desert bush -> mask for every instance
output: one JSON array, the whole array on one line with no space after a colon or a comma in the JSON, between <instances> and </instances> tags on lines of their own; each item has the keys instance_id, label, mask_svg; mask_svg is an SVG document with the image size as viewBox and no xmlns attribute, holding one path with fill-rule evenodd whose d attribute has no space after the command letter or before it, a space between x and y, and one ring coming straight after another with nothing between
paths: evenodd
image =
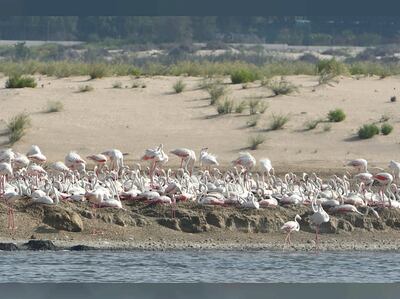
<instances>
[{"instance_id":1,"label":"desert bush","mask_svg":"<svg viewBox=\"0 0 400 299\"><path fill-rule=\"evenodd\" d=\"M243 112L246 108L247 107L247 103L244 101L242 101L236 106L235 111L237 113L243 113Z\"/></svg>"},{"instance_id":2,"label":"desert bush","mask_svg":"<svg viewBox=\"0 0 400 299\"><path fill-rule=\"evenodd\" d=\"M108 72L107 73L108 69L107 66L103 64L90 64L88 70L88 74L90 77L90 79L93 79L102 78L106 76L107 76Z\"/></svg>"},{"instance_id":3,"label":"desert bush","mask_svg":"<svg viewBox=\"0 0 400 299\"><path fill-rule=\"evenodd\" d=\"M283 129L284 125L289 121L289 117L284 115L276 115L272 114L272 120L271 124L270 129L273 130Z\"/></svg>"},{"instance_id":4,"label":"desert bush","mask_svg":"<svg viewBox=\"0 0 400 299\"><path fill-rule=\"evenodd\" d=\"M224 101L219 101L217 106L217 110L218 114L228 114L232 113L234 105L233 101L229 99L225 99Z\"/></svg>"},{"instance_id":5,"label":"desert bush","mask_svg":"<svg viewBox=\"0 0 400 299\"><path fill-rule=\"evenodd\" d=\"M328 120L331 122L339 122L343 121L346 117L346 115L342 109L337 109L329 111L328 116Z\"/></svg>"},{"instance_id":6,"label":"desert bush","mask_svg":"<svg viewBox=\"0 0 400 299\"><path fill-rule=\"evenodd\" d=\"M176 93L180 93L183 92L186 86L186 85L182 80L178 80L173 86L173 88Z\"/></svg>"},{"instance_id":7,"label":"desert bush","mask_svg":"<svg viewBox=\"0 0 400 299\"><path fill-rule=\"evenodd\" d=\"M94 88L92 86L88 85L83 85L79 87L79 92L89 92L94 90Z\"/></svg>"},{"instance_id":8,"label":"desert bush","mask_svg":"<svg viewBox=\"0 0 400 299\"><path fill-rule=\"evenodd\" d=\"M317 73L320 74L332 74L332 75L336 76L349 73L349 71L347 67L344 63L338 61L334 58L330 59L328 59L320 60L316 65Z\"/></svg>"},{"instance_id":9,"label":"desert bush","mask_svg":"<svg viewBox=\"0 0 400 299\"><path fill-rule=\"evenodd\" d=\"M305 128L307 131L315 129L317 126L321 121L322 120L318 119L316 120L310 120L305 123Z\"/></svg>"},{"instance_id":10,"label":"desert bush","mask_svg":"<svg viewBox=\"0 0 400 299\"><path fill-rule=\"evenodd\" d=\"M297 91L298 87L293 84L287 81L283 78L279 79L281 80L270 80L267 85L268 88L271 89L275 96L276 95L284 95L289 94L295 91Z\"/></svg>"},{"instance_id":11,"label":"desert bush","mask_svg":"<svg viewBox=\"0 0 400 299\"><path fill-rule=\"evenodd\" d=\"M37 85L34 78L29 76L23 76L16 75L9 77L5 85L6 88L27 88L25 87L31 88L35 88Z\"/></svg>"},{"instance_id":12,"label":"desert bush","mask_svg":"<svg viewBox=\"0 0 400 299\"><path fill-rule=\"evenodd\" d=\"M360 139L367 139L371 138L375 135L379 134L379 128L374 124L366 124L361 127L360 127L358 131L358 135Z\"/></svg>"},{"instance_id":13,"label":"desert bush","mask_svg":"<svg viewBox=\"0 0 400 299\"><path fill-rule=\"evenodd\" d=\"M13 144L21 139L25 134L26 129L29 127L30 123L30 116L24 113L21 113L11 118L7 125L7 126L9 133L9 140L10 144Z\"/></svg>"},{"instance_id":14,"label":"desert bush","mask_svg":"<svg viewBox=\"0 0 400 299\"><path fill-rule=\"evenodd\" d=\"M112 86L114 89L118 89L122 88L122 83L118 81L116 82L114 82Z\"/></svg>"},{"instance_id":15,"label":"desert bush","mask_svg":"<svg viewBox=\"0 0 400 299\"><path fill-rule=\"evenodd\" d=\"M258 123L259 119L259 116L254 116L249 120L248 120L246 124L247 124L248 127L256 127Z\"/></svg>"},{"instance_id":16,"label":"desert bush","mask_svg":"<svg viewBox=\"0 0 400 299\"><path fill-rule=\"evenodd\" d=\"M253 136L249 138L249 148L252 150L256 150L259 146L260 145L265 142L265 138L261 135L259 134L260 135Z\"/></svg>"},{"instance_id":17,"label":"desert bush","mask_svg":"<svg viewBox=\"0 0 400 299\"><path fill-rule=\"evenodd\" d=\"M213 105L226 93L226 89L225 86L217 84L214 84L207 89L207 90L210 96L211 101L210 102L211 105Z\"/></svg>"},{"instance_id":18,"label":"desert bush","mask_svg":"<svg viewBox=\"0 0 400 299\"><path fill-rule=\"evenodd\" d=\"M248 69L238 69L231 73L230 77L233 84L238 84L252 82L258 79L258 77L256 73Z\"/></svg>"},{"instance_id":19,"label":"desert bush","mask_svg":"<svg viewBox=\"0 0 400 299\"><path fill-rule=\"evenodd\" d=\"M388 123L384 123L383 125L382 123L381 129L381 133L384 135L389 135L393 130L393 126Z\"/></svg>"},{"instance_id":20,"label":"desert bush","mask_svg":"<svg viewBox=\"0 0 400 299\"><path fill-rule=\"evenodd\" d=\"M47 110L45 110L49 113L58 112L62 111L64 107L62 102L58 101L49 101L47 104Z\"/></svg>"},{"instance_id":21,"label":"desert bush","mask_svg":"<svg viewBox=\"0 0 400 299\"><path fill-rule=\"evenodd\" d=\"M248 102L248 103L250 115L252 115L256 114L258 110L258 106L260 105L260 100L258 99L253 99Z\"/></svg>"}]
</instances>

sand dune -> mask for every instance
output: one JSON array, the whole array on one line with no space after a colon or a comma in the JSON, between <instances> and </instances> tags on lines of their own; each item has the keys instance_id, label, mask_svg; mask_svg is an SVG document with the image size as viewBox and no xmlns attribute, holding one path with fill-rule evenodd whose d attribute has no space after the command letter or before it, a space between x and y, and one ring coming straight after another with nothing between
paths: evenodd
<instances>
[{"instance_id":1,"label":"sand dune","mask_svg":"<svg viewBox=\"0 0 400 299\"><path fill-rule=\"evenodd\" d=\"M138 161L145 148L164 143L167 150L177 147L188 147L198 151L204 146L217 155L220 162L226 165L248 146L248 138L259 133L266 137L266 142L257 150L252 152L256 158L269 157L277 168L292 167L305 170L313 168L325 169L340 168L345 159L364 157L376 165L386 166L391 159L399 159L399 121L400 103L390 103L389 98L398 93L399 78L393 77L382 79L371 77L359 79L351 78L341 78L339 84L314 87L318 81L316 77L304 76L287 77L290 81L301 86L298 92L288 96L271 97L272 92L256 83L243 90L241 85L227 85L230 91L227 96L237 101L259 98L270 106L262 116L256 128L247 128L246 123L250 117L247 113L218 116L215 107L209 105L208 93L197 88L202 78L184 77L187 88L182 94L172 93L172 86L176 81L177 77L155 77L138 79L147 87L112 89L112 83L119 81L125 86L131 87L133 79L128 77L107 78L88 81L88 77L75 77L60 79L38 76L38 89L0 89L0 108L1 127L5 128L5 122L13 115L25 111L31 115L32 125L24 138L12 147L25 153L31 144L38 144L50 160L63 160L68 150L76 150L83 155L96 153L108 148L116 148L129 153L127 161ZM379 121L382 115L388 115L395 131L389 136L380 135L368 140L358 140L355 136L361 124ZM324 132L322 123L313 131L304 131L304 122L324 116L333 108L342 108L347 114L346 120L340 123L332 123L330 132ZM283 130L267 131L272 114L290 114L290 120ZM64 111L55 113L44 113L48 101L61 101L64 105ZM80 85L90 85L94 87L93 92L77 93ZM179 159L170 156L169 167L179 165ZM1 77L0 86L4 86L6 78ZM3 147L7 138L2 135Z\"/></svg>"}]
</instances>

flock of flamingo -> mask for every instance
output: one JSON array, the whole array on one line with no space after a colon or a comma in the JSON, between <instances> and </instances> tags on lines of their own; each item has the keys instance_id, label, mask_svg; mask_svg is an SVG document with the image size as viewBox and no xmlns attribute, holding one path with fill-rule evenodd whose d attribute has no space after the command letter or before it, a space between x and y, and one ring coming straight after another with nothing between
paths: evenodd
<instances>
[{"instance_id":1,"label":"flock of flamingo","mask_svg":"<svg viewBox=\"0 0 400 299\"><path fill-rule=\"evenodd\" d=\"M400 173L400 163L393 161L389 163L389 173L376 167L379 171L373 174L368 171L366 159L357 159L344 164L354 170L341 177L334 175L330 179L323 180L314 173L298 176L293 173L288 173L281 177L276 176L270 159L260 159L258 171L250 172L256 169L256 160L249 152L242 152L232 163L232 167L222 173L218 168L219 164L215 155L209 153L207 148L200 149L199 166L195 173L196 153L192 150L182 147L169 152L181 159L181 167L175 171L162 169L169 159L162 144L155 148L146 149L141 161L150 161L150 166L144 169L138 163L130 167L124 164L124 154L116 148L85 157L96 165L93 170L86 170L87 162L76 152L72 151L66 155L65 160L47 164L47 159L38 146L34 144L25 155L9 149L0 150L0 197L8 207L8 228L15 230L13 205L15 201L29 199L38 204L56 205L63 201L75 201L86 202L94 208L103 208L107 207L123 209L122 201L129 200L147 201L156 204L171 205L173 218L177 202L193 201L201 205L233 206L254 209L304 205L310 205L314 213L309 218L310 224L315 227L317 244L320 225L329 221L329 213L357 213L363 215L357 208L361 206L367 206L367 212L380 217L374 207L400 208L399 189L396 184ZM290 234L300 229L300 216L296 215L294 221L288 221L280 228L287 233L285 243L291 244Z\"/></svg>"}]
</instances>

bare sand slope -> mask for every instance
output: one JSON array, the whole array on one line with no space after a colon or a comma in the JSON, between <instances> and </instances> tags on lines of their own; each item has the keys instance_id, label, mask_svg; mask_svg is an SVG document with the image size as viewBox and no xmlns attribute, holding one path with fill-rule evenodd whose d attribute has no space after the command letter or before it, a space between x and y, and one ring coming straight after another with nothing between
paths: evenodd
<instances>
[{"instance_id":1,"label":"bare sand slope","mask_svg":"<svg viewBox=\"0 0 400 299\"><path fill-rule=\"evenodd\" d=\"M129 153L128 160L137 161L145 149L163 143L168 150L178 147L188 147L198 151L205 146L209 147L209 151L216 154L221 164L228 164L239 152L247 149L249 137L261 134L267 138L258 150L252 152L256 158L269 157L277 167L293 167L299 169L322 169L341 168L345 159L364 157L376 165L385 166L392 159L399 159L400 104L389 102L390 97L398 94L400 79L395 77L382 79L371 77L359 79L351 78L341 78L339 84L312 87L317 85L317 78L308 76L297 76L286 78L299 86L299 91L293 95L272 97L271 91L255 83L243 90L241 85L227 85L229 90L228 97L237 101L259 98L270 106L262 116L256 128L247 128L246 123L250 118L249 113L218 116L215 107L209 105L208 92L198 89L201 78L183 77L188 88L181 94L173 94L172 87L177 77L158 77L135 79L147 87L131 88L134 79L127 77L109 78L90 80L86 77L76 77L61 79L38 76L38 89L0 89L0 126L4 127L7 120L13 115L25 111L31 115L32 125L25 136L13 148L24 153L31 144L38 144L50 160L63 160L68 150L76 150L83 155L99 152L108 148L117 148ZM377 121L386 114L394 126L394 132L388 136L379 135L369 140L358 140L355 136L361 124ZM333 108L342 108L347 114L346 120L340 123L332 123L330 132L323 131L324 123L319 124L315 130L304 132L304 122L325 116ZM273 114L289 114L290 120L283 130L267 131ZM55 113L44 113L48 101L61 101L64 105L64 111ZM94 86L94 91L81 93L77 90L83 85ZM169 167L180 164L177 158L170 156ZM117 81L122 83L123 89L113 89L112 84ZM6 78L1 77L0 86L4 86Z\"/></svg>"}]
</instances>

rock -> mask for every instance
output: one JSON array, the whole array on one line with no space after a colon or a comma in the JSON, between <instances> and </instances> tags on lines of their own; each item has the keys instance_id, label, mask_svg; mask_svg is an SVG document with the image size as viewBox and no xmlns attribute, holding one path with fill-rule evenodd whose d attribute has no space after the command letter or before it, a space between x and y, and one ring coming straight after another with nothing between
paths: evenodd
<instances>
[{"instance_id":1,"label":"rock","mask_svg":"<svg viewBox=\"0 0 400 299\"><path fill-rule=\"evenodd\" d=\"M75 212L70 210L64 209L60 207L54 206L46 206L44 209L44 215L43 222L48 225L54 228L59 230L63 230L73 232L81 232L83 229L83 225L81 217Z\"/></svg>"},{"instance_id":2,"label":"rock","mask_svg":"<svg viewBox=\"0 0 400 299\"><path fill-rule=\"evenodd\" d=\"M168 228L173 229L179 231L181 230L179 225L179 221L178 220L174 218L175 219L166 218L162 218L157 220L158 224L159 224Z\"/></svg>"},{"instance_id":3,"label":"rock","mask_svg":"<svg viewBox=\"0 0 400 299\"><path fill-rule=\"evenodd\" d=\"M214 212L210 212L206 214L206 222L210 225L220 228L224 228L225 226L225 222L222 216L221 216Z\"/></svg>"},{"instance_id":4,"label":"rock","mask_svg":"<svg viewBox=\"0 0 400 299\"><path fill-rule=\"evenodd\" d=\"M232 215L227 219L226 224L226 226L232 229L235 229L239 231L246 232L250 232L257 231L257 227L256 222L255 220L243 215Z\"/></svg>"},{"instance_id":5,"label":"rock","mask_svg":"<svg viewBox=\"0 0 400 299\"><path fill-rule=\"evenodd\" d=\"M104 222L112 224L110 223L113 223L113 216L109 215L102 215L101 218Z\"/></svg>"},{"instance_id":6,"label":"rock","mask_svg":"<svg viewBox=\"0 0 400 299\"><path fill-rule=\"evenodd\" d=\"M203 224L202 218L201 220L199 216L194 216L190 217L185 217L180 219L179 224L181 231L186 232L193 233L197 233L202 232L207 230L206 225L207 224Z\"/></svg>"},{"instance_id":7,"label":"rock","mask_svg":"<svg viewBox=\"0 0 400 299\"><path fill-rule=\"evenodd\" d=\"M114 222L115 224L120 226L125 227L126 225L125 221L122 219L121 218L119 215L114 215Z\"/></svg>"},{"instance_id":8,"label":"rock","mask_svg":"<svg viewBox=\"0 0 400 299\"><path fill-rule=\"evenodd\" d=\"M81 216L88 219L92 219L94 218L94 214L92 212L85 210L84 210L80 212Z\"/></svg>"},{"instance_id":9,"label":"rock","mask_svg":"<svg viewBox=\"0 0 400 299\"><path fill-rule=\"evenodd\" d=\"M13 251L18 250L18 248L16 244L14 243L0 243L0 250L3 251Z\"/></svg>"},{"instance_id":10,"label":"rock","mask_svg":"<svg viewBox=\"0 0 400 299\"><path fill-rule=\"evenodd\" d=\"M24 244L29 250L55 250L57 249L53 242L49 240L31 240Z\"/></svg>"},{"instance_id":11,"label":"rock","mask_svg":"<svg viewBox=\"0 0 400 299\"><path fill-rule=\"evenodd\" d=\"M354 230L354 228L350 222L346 220L342 219L339 219L338 222L338 226L337 224L338 229L344 230L345 231L350 232Z\"/></svg>"},{"instance_id":12,"label":"rock","mask_svg":"<svg viewBox=\"0 0 400 299\"><path fill-rule=\"evenodd\" d=\"M379 230L385 230L385 223L380 219L376 219L372 221L372 225L374 229Z\"/></svg>"},{"instance_id":13,"label":"rock","mask_svg":"<svg viewBox=\"0 0 400 299\"><path fill-rule=\"evenodd\" d=\"M77 245L70 247L70 249L68 250L75 251L80 251L95 250L95 248L90 246L82 245Z\"/></svg>"},{"instance_id":14,"label":"rock","mask_svg":"<svg viewBox=\"0 0 400 299\"><path fill-rule=\"evenodd\" d=\"M35 235L33 235L35 234L31 235L30 239L37 239Z\"/></svg>"},{"instance_id":15,"label":"rock","mask_svg":"<svg viewBox=\"0 0 400 299\"><path fill-rule=\"evenodd\" d=\"M321 224L320 229L320 233L336 233L337 231L338 225L338 221L336 218L332 217L331 216L329 221L330 222L328 222Z\"/></svg>"}]
</instances>

